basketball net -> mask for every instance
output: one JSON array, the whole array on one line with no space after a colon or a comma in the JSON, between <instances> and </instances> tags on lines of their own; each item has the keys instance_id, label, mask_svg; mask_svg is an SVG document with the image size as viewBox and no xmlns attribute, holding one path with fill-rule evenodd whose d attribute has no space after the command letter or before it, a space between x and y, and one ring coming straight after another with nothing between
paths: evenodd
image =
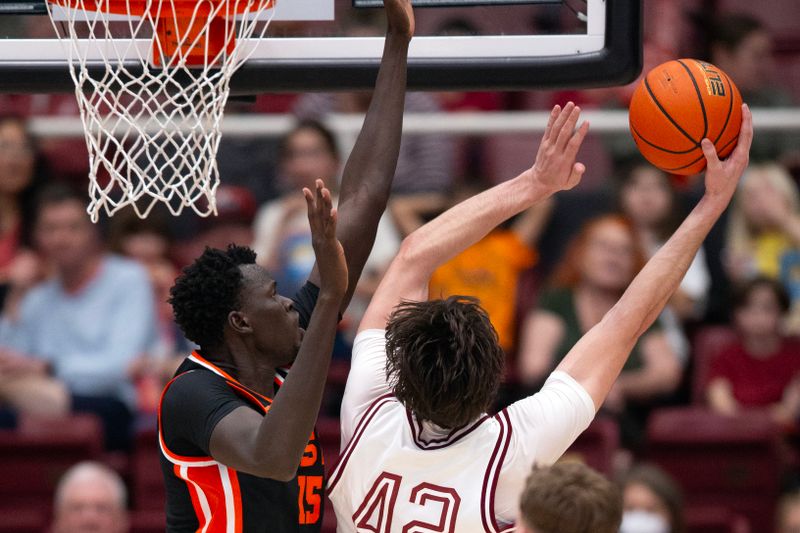
<instances>
[{"instance_id":1,"label":"basketball net","mask_svg":"<svg viewBox=\"0 0 800 533\"><path fill-rule=\"evenodd\" d=\"M87 210L95 223L101 210L110 216L129 204L144 219L158 202L164 202L175 216L188 206L201 216L216 214L215 192L220 182L216 158L221 136L220 128L232 76L253 52L254 46L244 46L246 40L264 36L275 9L260 17L273 6L274 0L49 0L48 9L59 39L67 45L71 77L74 81L89 153L90 169L90 203Z\"/></svg>"}]
</instances>

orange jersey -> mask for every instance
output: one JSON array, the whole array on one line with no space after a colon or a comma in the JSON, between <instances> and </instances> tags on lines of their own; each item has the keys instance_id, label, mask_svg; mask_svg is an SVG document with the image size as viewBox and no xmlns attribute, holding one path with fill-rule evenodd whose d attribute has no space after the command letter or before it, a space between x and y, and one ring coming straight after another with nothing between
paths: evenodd
<instances>
[{"instance_id":1,"label":"orange jersey","mask_svg":"<svg viewBox=\"0 0 800 533\"><path fill-rule=\"evenodd\" d=\"M509 230L496 230L477 243L437 269L432 276L429 287L429 298L443 298L454 295L467 295L477 297L488 315L498 334L501 346L508 352L515 346L515 335L516 293L520 274L535 264L537 257L536 253Z\"/></svg>"}]
</instances>

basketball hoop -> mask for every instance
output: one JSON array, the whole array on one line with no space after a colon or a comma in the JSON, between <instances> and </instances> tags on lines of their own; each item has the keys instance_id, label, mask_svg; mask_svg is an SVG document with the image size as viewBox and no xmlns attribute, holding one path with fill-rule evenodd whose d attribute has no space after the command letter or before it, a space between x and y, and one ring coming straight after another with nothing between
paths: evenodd
<instances>
[{"instance_id":1,"label":"basketball hoop","mask_svg":"<svg viewBox=\"0 0 800 533\"><path fill-rule=\"evenodd\" d=\"M216 158L221 133L220 127L233 73L247 60L254 48L245 46L245 40L263 37L274 13L274 0L48 0L48 11L59 39L68 45L70 72L75 85L90 159L90 203L87 210L95 223L102 209L109 216L129 204L143 219L158 202L164 202L175 216L188 206L202 217L217 213L214 196L219 180ZM102 57L102 61L88 61L87 56Z\"/></svg>"}]
</instances>

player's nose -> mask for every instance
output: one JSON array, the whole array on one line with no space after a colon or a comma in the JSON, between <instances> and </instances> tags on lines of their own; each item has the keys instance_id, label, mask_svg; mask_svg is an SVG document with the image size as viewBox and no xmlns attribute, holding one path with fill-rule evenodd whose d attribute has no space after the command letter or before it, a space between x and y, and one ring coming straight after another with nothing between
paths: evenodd
<instances>
[{"instance_id":1,"label":"player's nose","mask_svg":"<svg viewBox=\"0 0 800 533\"><path fill-rule=\"evenodd\" d=\"M287 312L291 312L294 308L293 301L289 298L283 296L279 297L281 298L283 305Z\"/></svg>"}]
</instances>

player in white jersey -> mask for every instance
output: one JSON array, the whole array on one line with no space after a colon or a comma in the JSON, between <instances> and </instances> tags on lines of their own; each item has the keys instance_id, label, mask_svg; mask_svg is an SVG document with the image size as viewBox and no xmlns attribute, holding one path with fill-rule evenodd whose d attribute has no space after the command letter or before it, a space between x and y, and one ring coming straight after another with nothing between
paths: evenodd
<instances>
[{"instance_id":1,"label":"player in white jersey","mask_svg":"<svg viewBox=\"0 0 800 533\"><path fill-rule=\"evenodd\" d=\"M427 301L429 276L440 265L480 239L501 222L559 191L576 185L585 169L575 158L589 125L575 129L581 111L571 103L554 108L533 167L520 175L459 204L408 236L377 290L359 327L342 408L342 456L327 486L336 512L339 532L405 533L444 532L494 532L510 529L517 518L519 496L531 466L552 464L588 425L613 384L638 337L652 324L678 285L705 236L728 205L747 162L752 133L751 115L745 106L739 144L727 161L720 162L710 141L701 143L708 163L705 195L673 236L638 274L614 308L573 347L538 393L513 404L492 417L486 414L501 380L504 356L489 320L474 300L459 297Z\"/></svg>"}]
</instances>

